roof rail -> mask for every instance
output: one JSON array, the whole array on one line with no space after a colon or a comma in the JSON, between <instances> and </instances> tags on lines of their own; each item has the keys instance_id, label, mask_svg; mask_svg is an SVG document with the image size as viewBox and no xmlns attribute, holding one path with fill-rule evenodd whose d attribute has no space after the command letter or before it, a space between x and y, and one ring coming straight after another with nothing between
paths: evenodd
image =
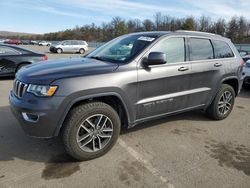
<instances>
[{"instance_id":1,"label":"roof rail","mask_svg":"<svg viewBox=\"0 0 250 188\"><path fill-rule=\"evenodd\" d=\"M212 33L205 32L197 31L183 30L177 30L174 32L180 32L193 33L197 33L211 35L223 37L221 35Z\"/></svg>"}]
</instances>

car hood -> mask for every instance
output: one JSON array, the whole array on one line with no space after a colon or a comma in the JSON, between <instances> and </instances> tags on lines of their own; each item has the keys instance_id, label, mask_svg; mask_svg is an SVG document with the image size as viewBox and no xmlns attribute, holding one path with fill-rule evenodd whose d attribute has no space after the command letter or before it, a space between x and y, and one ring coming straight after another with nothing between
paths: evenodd
<instances>
[{"instance_id":1,"label":"car hood","mask_svg":"<svg viewBox=\"0 0 250 188\"><path fill-rule=\"evenodd\" d=\"M17 79L25 83L45 84L49 84L55 80L65 78L81 76L97 74L102 74L110 72L118 68L118 64L106 62L88 58L66 58L68 59L53 60L41 62L29 65L19 70L16 76Z\"/></svg>"}]
</instances>

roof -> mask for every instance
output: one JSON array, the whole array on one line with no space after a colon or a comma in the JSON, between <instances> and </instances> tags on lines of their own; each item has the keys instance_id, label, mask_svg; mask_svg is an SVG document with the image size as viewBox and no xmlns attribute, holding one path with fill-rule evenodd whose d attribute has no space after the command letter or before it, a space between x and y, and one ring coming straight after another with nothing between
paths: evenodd
<instances>
[{"instance_id":1,"label":"roof","mask_svg":"<svg viewBox=\"0 0 250 188\"><path fill-rule=\"evenodd\" d=\"M170 35L174 34L183 35L187 35L194 36L192 35L203 37L220 38L225 38L220 35L211 33L196 31L180 30L176 30L178 31L152 31L142 32L130 33L133 34L138 34L142 35L149 36L159 37L165 35Z\"/></svg>"}]
</instances>

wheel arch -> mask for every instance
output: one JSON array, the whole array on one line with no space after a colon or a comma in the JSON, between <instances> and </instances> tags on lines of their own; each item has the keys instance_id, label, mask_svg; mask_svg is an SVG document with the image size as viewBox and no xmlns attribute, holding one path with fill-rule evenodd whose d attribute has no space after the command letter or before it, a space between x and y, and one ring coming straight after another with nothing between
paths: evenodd
<instances>
[{"instance_id":1,"label":"wheel arch","mask_svg":"<svg viewBox=\"0 0 250 188\"><path fill-rule=\"evenodd\" d=\"M233 87L233 88L235 92L235 96L237 96L239 91L239 83L237 78L235 77L231 77L224 79L222 82L222 84L227 84Z\"/></svg>"},{"instance_id":2,"label":"wheel arch","mask_svg":"<svg viewBox=\"0 0 250 188\"><path fill-rule=\"evenodd\" d=\"M121 122L122 128L126 128L126 126L129 126L130 122L130 117L128 109L126 104L122 98L118 93L107 93L103 94L99 94L85 97L79 97L75 99L69 104L64 112L62 117L55 131L54 136L58 136L63 128L63 124L69 113L71 109L75 108L75 107L83 104L88 102L95 101L103 102L109 105L113 108L115 109L115 110L118 114L121 120Z\"/></svg>"},{"instance_id":3,"label":"wheel arch","mask_svg":"<svg viewBox=\"0 0 250 188\"><path fill-rule=\"evenodd\" d=\"M20 63L16 66L15 73L16 73L20 66L24 65L28 65L33 63L31 62L25 61Z\"/></svg>"}]
</instances>

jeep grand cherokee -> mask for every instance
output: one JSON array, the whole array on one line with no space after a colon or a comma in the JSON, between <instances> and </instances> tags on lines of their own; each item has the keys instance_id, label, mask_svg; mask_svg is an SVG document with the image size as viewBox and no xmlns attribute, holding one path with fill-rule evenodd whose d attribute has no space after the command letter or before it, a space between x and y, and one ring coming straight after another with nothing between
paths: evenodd
<instances>
[{"instance_id":1,"label":"jeep grand cherokee","mask_svg":"<svg viewBox=\"0 0 250 188\"><path fill-rule=\"evenodd\" d=\"M25 132L31 136L40 137L51 137L61 135L67 152L78 160L89 160L100 156L108 152L117 141L121 127L130 128L140 123L168 115L196 109L204 110L212 118L216 120L222 120L230 114L234 105L235 97L239 93L242 83L242 68L244 63L238 52L229 39L213 34L197 32L177 31L173 32L146 32L129 34L116 38L82 58L64 59L30 65L22 69L17 73L13 89L10 94L9 98L12 110Z\"/></svg>"}]
</instances>

